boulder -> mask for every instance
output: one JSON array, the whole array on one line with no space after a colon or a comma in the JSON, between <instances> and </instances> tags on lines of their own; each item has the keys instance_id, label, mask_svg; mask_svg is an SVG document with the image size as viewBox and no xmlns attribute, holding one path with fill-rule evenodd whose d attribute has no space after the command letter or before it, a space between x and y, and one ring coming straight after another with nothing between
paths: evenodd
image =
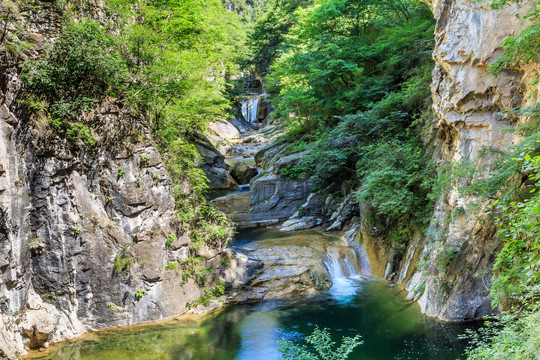
<instances>
[{"instance_id":1,"label":"boulder","mask_svg":"<svg viewBox=\"0 0 540 360\"><path fill-rule=\"evenodd\" d=\"M258 261L263 264L261 271L257 273L249 284L250 286L238 295L232 302L242 302L285 297L314 295L319 291L326 291L331 287L332 283L330 275L324 263L327 247L332 245L338 238L330 237L318 233L302 232L300 233L291 233L277 241L273 238L260 239L249 244L249 248L242 249L250 258Z\"/></svg>"},{"instance_id":2,"label":"boulder","mask_svg":"<svg viewBox=\"0 0 540 360\"><path fill-rule=\"evenodd\" d=\"M205 173L209 181L208 185L210 189L235 189L237 186L236 182L230 177L227 170L228 166L225 162L225 158L208 139L201 135L195 135L192 139L193 144L196 146L197 150L201 156L201 162L199 166Z\"/></svg>"},{"instance_id":3,"label":"boulder","mask_svg":"<svg viewBox=\"0 0 540 360\"><path fill-rule=\"evenodd\" d=\"M258 175L258 171L256 167L251 166L244 162L239 162L234 165L231 171L231 175L236 181L240 185L249 183L251 179Z\"/></svg>"},{"instance_id":4,"label":"boulder","mask_svg":"<svg viewBox=\"0 0 540 360\"><path fill-rule=\"evenodd\" d=\"M215 168L204 165L201 167L205 173L208 180L208 184L210 189L217 190L236 189L237 187L236 181L231 177L226 169L220 168Z\"/></svg>"},{"instance_id":5,"label":"boulder","mask_svg":"<svg viewBox=\"0 0 540 360\"><path fill-rule=\"evenodd\" d=\"M280 230L284 232L300 230L309 229L313 228L322 224L322 220L314 217L301 217L303 218L290 219L286 221L281 225Z\"/></svg>"},{"instance_id":6,"label":"boulder","mask_svg":"<svg viewBox=\"0 0 540 360\"><path fill-rule=\"evenodd\" d=\"M257 221L272 219L277 219L283 221L291 217L306 200L313 190L315 186L311 181L303 180L297 180L281 177L275 173L269 172L253 180L251 184L251 197L250 210L252 220Z\"/></svg>"},{"instance_id":7,"label":"boulder","mask_svg":"<svg viewBox=\"0 0 540 360\"><path fill-rule=\"evenodd\" d=\"M249 192L245 192L243 193L233 194L212 200L212 204L218 209L228 215L231 220L235 222L250 222L250 204L251 196Z\"/></svg>"},{"instance_id":8,"label":"boulder","mask_svg":"<svg viewBox=\"0 0 540 360\"><path fill-rule=\"evenodd\" d=\"M210 123L208 127L209 132L215 133L220 139L229 140L240 139L240 133L238 129L231 123L227 121L215 121L217 122Z\"/></svg>"},{"instance_id":9,"label":"boulder","mask_svg":"<svg viewBox=\"0 0 540 360\"><path fill-rule=\"evenodd\" d=\"M237 128L240 133L245 133L245 132L258 129L258 127L253 124L249 123L242 118L241 113L239 113L239 114L236 118L232 118L227 121L233 125L233 126Z\"/></svg>"}]
</instances>

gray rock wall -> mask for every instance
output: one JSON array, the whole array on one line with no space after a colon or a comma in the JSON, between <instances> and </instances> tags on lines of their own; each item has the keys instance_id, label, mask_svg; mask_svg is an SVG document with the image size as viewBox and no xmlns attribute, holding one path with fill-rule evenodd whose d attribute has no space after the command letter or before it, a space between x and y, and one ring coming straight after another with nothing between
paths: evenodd
<instances>
[{"instance_id":1,"label":"gray rock wall","mask_svg":"<svg viewBox=\"0 0 540 360\"><path fill-rule=\"evenodd\" d=\"M197 251L190 249L189 229L176 220L173 185L159 153L151 142L128 142L122 133L131 126L130 121L114 103L104 102L93 114L99 125L96 147L89 149L75 146L56 134L43 118L25 113L20 104L24 97L21 87L20 73L24 56L38 57L58 32L63 18L53 2L37 2L41 9L23 11L17 21L28 27L27 37L36 43L35 49L18 59L7 54L4 47L0 45L0 96L3 100L0 110L0 357L15 358L29 350L44 347L51 343L74 337L88 330L158 320L188 311L188 302L204 295L203 287L192 279L183 279L181 269L166 269L168 262L184 261L189 255L205 255L209 259L203 263L214 270L209 277L209 285L218 278L233 283L242 280L238 277L247 271L230 250L201 248ZM98 3L90 3L88 8L92 16L102 18L103 12ZM230 263L231 269L221 263L225 258ZM190 185L186 183L183 190L189 193Z\"/></svg>"},{"instance_id":2,"label":"gray rock wall","mask_svg":"<svg viewBox=\"0 0 540 360\"><path fill-rule=\"evenodd\" d=\"M524 25L516 15L525 13L531 4L526 2L519 6L514 4L501 10L492 10L487 1L445 0L435 0L429 3L437 21L435 33L436 45L434 56L436 66L433 73L432 94L436 117L428 137L434 141L436 163L467 160L483 169L488 170L489 158L483 158L479 155L484 147L503 149L519 141L513 134L503 130L524 119L508 119L503 116L503 111L526 104L528 94L531 89L527 87L536 69L531 68L514 71L504 71L496 77L488 73L487 68L502 52L501 46L505 37L517 34ZM364 231L358 233L357 240L363 243L380 275L398 283L409 291L409 296L417 299L424 313L446 320L458 321L482 317L492 311L488 291L492 275L492 266L502 242L496 236L496 227L484 213L485 205L473 198L460 196L458 188L453 188L446 191L436 202L431 223L424 235L417 234L407 249L394 249L376 234L369 234L369 226L364 226ZM445 265L444 257L450 257Z\"/></svg>"}]
</instances>

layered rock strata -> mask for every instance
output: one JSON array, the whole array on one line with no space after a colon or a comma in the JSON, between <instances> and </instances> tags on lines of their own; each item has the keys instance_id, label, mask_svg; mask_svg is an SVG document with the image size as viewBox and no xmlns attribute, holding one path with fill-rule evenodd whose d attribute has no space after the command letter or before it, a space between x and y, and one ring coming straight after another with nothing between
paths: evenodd
<instances>
[{"instance_id":1,"label":"layered rock strata","mask_svg":"<svg viewBox=\"0 0 540 360\"><path fill-rule=\"evenodd\" d=\"M93 115L99 129L96 134L96 146L91 149L71 143L54 131L45 120L27 113L21 105L24 96L20 76L25 57L41 57L45 48L56 37L62 22L62 15L55 3L36 1L33 7L22 9L16 20L26 31L25 39L33 44L32 50L16 57L6 52L4 45L0 46L0 182L0 357L15 358L31 349L38 349L50 343L74 337L88 330L150 321L178 315L188 310L188 302L205 295L203 286L174 266L191 256L205 256L202 264L213 271L207 278L209 285L219 278L239 287L252 276L250 266L254 265L228 249L190 248L189 230L177 220L173 185L157 148L151 143L124 142L130 119L116 103L107 100L95 107ZM89 2L87 8L93 12L85 15L100 19L103 15L99 2ZM190 192L190 185L186 182L179 190Z\"/></svg>"}]
</instances>

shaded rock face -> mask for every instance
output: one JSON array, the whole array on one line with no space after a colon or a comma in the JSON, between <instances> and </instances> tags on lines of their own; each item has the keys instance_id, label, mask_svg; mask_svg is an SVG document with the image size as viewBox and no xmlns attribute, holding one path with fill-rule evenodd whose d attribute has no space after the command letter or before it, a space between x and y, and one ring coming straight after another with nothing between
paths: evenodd
<instances>
[{"instance_id":1,"label":"shaded rock face","mask_svg":"<svg viewBox=\"0 0 540 360\"><path fill-rule=\"evenodd\" d=\"M499 10L490 9L488 3L476 3L468 1L447 1L433 1L432 8L437 21L435 37L437 44L434 54L436 64L432 87L433 105L437 118L434 130L437 134L438 144L441 148L440 158L458 160L466 158L477 160L482 146L506 147L514 142L513 134L502 131L511 124L503 119L502 111L521 106L526 92L526 84L530 78L522 71L503 71L496 77L488 73L487 68L502 52L501 45L506 37L520 32L522 26L515 14L524 13L526 9L513 6Z\"/></svg>"},{"instance_id":2,"label":"shaded rock face","mask_svg":"<svg viewBox=\"0 0 540 360\"><path fill-rule=\"evenodd\" d=\"M5 170L0 182L6 190L0 196L3 207L0 239L1 243L0 294L2 331L0 338L0 349L10 359L18 351L22 353L25 347L33 349L83 333L89 329L125 325L160 319L188 311L187 302L204 295L203 289L191 279L184 284L180 270L166 270L168 262L181 262L194 252L189 249L190 238L178 226L175 220L175 205L171 181L156 149L151 145L136 145L131 151L114 155L105 152L97 163L60 150L52 156L36 157L31 146L25 148L24 157L20 155L24 144L17 140L16 129L3 121L0 142L10 156L1 158ZM220 261L230 257L235 269L244 267L233 257L218 249L212 253L205 265L217 270L211 277L216 280L226 268ZM170 234L176 234L174 242L167 246ZM135 293L145 290L144 296L138 300ZM25 311L20 318L9 315Z\"/></svg>"},{"instance_id":3,"label":"shaded rock face","mask_svg":"<svg viewBox=\"0 0 540 360\"><path fill-rule=\"evenodd\" d=\"M200 136L193 139L193 141L198 151L202 158L202 162L199 166L205 173L209 181L208 185L210 189L233 189L237 188L237 183L230 175L228 171L228 166L225 162L225 158L214 146L207 138Z\"/></svg>"},{"instance_id":4,"label":"shaded rock face","mask_svg":"<svg viewBox=\"0 0 540 360\"><path fill-rule=\"evenodd\" d=\"M263 174L252 181L251 186L252 195L250 204L252 219L257 220L277 219L283 221L291 217L306 200L314 189L315 185L311 181L303 180L295 180L281 176L281 169L285 167L296 163L301 160L303 153L283 157L272 163L271 167Z\"/></svg>"},{"instance_id":5,"label":"shaded rock face","mask_svg":"<svg viewBox=\"0 0 540 360\"><path fill-rule=\"evenodd\" d=\"M496 77L489 74L486 67L501 54L501 46L506 36L518 34L523 25L515 14L524 14L527 9L513 5L500 10L492 10L487 2L448 1L433 1L431 5L437 21L435 33L436 41L434 56L436 63L432 86L433 107L437 116L432 132L436 138L436 156L443 161L468 159L472 162L481 166L490 159L479 158L483 147L505 148L518 141L513 134L503 130L512 124L500 114L505 110L524 105L530 73L526 71L504 71ZM420 258L429 259L420 263L427 274L415 273L406 289L414 293L415 284L425 280L425 291L418 302L424 313L447 320L457 320L479 318L492 311L487 292L492 275L492 265L501 245L496 236L496 227L473 207L475 199L459 197L458 189L453 189L436 201L432 222L424 239L419 239L415 250L414 244L408 251L420 253ZM441 260L450 249L455 252L454 258L446 264ZM405 259L415 257L410 254L405 254Z\"/></svg>"},{"instance_id":6,"label":"shaded rock face","mask_svg":"<svg viewBox=\"0 0 540 360\"><path fill-rule=\"evenodd\" d=\"M225 154L231 146L231 144L239 140L241 136L240 131L233 124L228 121L217 121L209 124L207 129L206 136L212 144L221 154Z\"/></svg>"},{"instance_id":7,"label":"shaded rock face","mask_svg":"<svg viewBox=\"0 0 540 360\"><path fill-rule=\"evenodd\" d=\"M257 168L249 165L244 162L237 162L231 170L231 176L235 179L237 183L242 185L249 183L251 179L257 176L258 172Z\"/></svg>"},{"instance_id":8,"label":"shaded rock face","mask_svg":"<svg viewBox=\"0 0 540 360\"><path fill-rule=\"evenodd\" d=\"M282 221L290 217L297 211L298 207L303 204L311 192L313 187L309 182L303 181L298 181L280 177L281 176L271 173L267 173L253 181L251 185L251 189L252 193L250 205L251 209L251 215L253 220L260 220L277 219Z\"/></svg>"},{"instance_id":9,"label":"shaded rock face","mask_svg":"<svg viewBox=\"0 0 540 360\"><path fill-rule=\"evenodd\" d=\"M250 220L250 208L251 194L248 192L243 192L245 193L234 194L222 197L212 200L212 204L213 204L221 211L228 215L231 220L238 224L242 223L249 224Z\"/></svg>"},{"instance_id":10,"label":"shaded rock face","mask_svg":"<svg viewBox=\"0 0 540 360\"><path fill-rule=\"evenodd\" d=\"M512 133L505 132L504 128L514 124L502 116L503 110L524 105L533 69L523 69L519 71L504 71L497 77L490 75L486 68L502 53L501 46L504 39L519 32L522 25L515 14L525 14L528 4L521 7L513 5L500 10L489 9L489 3L458 0L434 0L429 3L437 20L435 33L436 43L434 54L436 65L433 74L432 93L436 118L429 136L435 140L435 162L468 160L480 166L486 166L490 160L479 157L483 147L502 149L519 141ZM491 220L472 206L478 200L459 196L458 189L450 189L436 201L432 220L424 235L416 234L407 248L396 249L376 231L377 225L364 220L362 230L357 233L357 241L363 244L370 257L375 274L395 282L407 289L411 298L417 299L424 313L446 320L457 321L478 318L492 312L488 291L492 276L492 266L502 244L496 236L496 228Z\"/></svg>"},{"instance_id":11,"label":"shaded rock face","mask_svg":"<svg viewBox=\"0 0 540 360\"><path fill-rule=\"evenodd\" d=\"M249 123L243 119L241 115L239 115L235 118L232 118L228 120L231 124L237 128L240 133L243 133L247 132L251 130L256 130L257 126L253 124Z\"/></svg>"}]
</instances>

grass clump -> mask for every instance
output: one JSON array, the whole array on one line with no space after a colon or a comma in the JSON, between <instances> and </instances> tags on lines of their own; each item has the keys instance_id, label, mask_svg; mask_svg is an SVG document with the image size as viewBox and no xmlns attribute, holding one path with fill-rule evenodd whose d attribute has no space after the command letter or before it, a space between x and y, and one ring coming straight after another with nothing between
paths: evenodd
<instances>
[{"instance_id":1,"label":"grass clump","mask_svg":"<svg viewBox=\"0 0 540 360\"><path fill-rule=\"evenodd\" d=\"M119 274L130 267L131 267L134 262L134 259L129 257L123 257L117 254L115 257L114 262L113 272L116 274Z\"/></svg>"}]
</instances>

